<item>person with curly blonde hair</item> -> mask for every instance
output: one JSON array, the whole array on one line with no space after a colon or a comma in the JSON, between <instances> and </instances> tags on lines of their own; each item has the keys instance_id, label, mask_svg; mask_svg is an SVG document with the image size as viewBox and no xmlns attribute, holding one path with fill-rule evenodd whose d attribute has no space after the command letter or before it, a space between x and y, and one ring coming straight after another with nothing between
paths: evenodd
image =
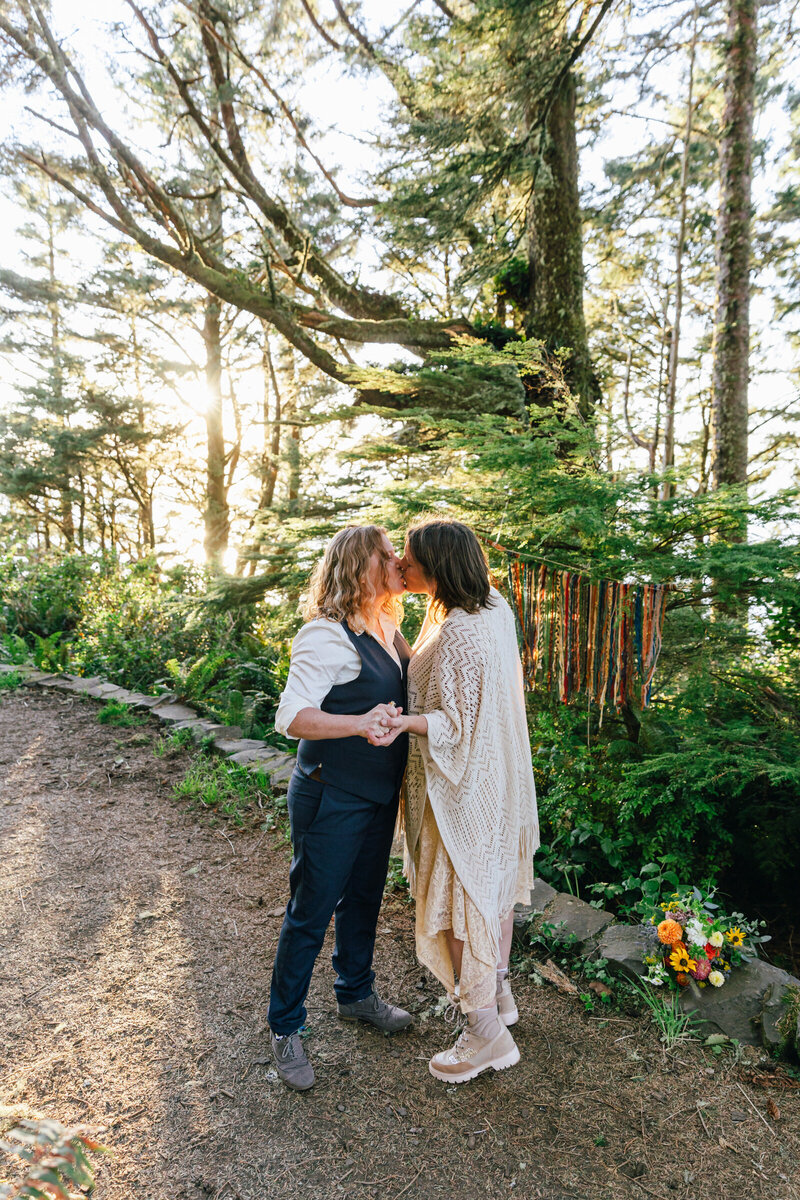
<instances>
[{"instance_id":1,"label":"person with curly blonde hair","mask_svg":"<svg viewBox=\"0 0 800 1200\"><path fill-rule=\"evenodd\" d=\"M333 915L337 942L333 958L338 1014L343 1019L364 1021L388 1033L403 1029L412 1021L408 1012L384 1001L375 990L372 964L377 923L408 750L407 736L385 747L371 744L392 717L405 709L409 647L398 628L404 584L398 558L384 529L374 525L344 527L333 537L312 574L303 610L306 622L294 639L289 675L275 719L276 730L299 741L297 760L287 791L293 851L288 902L274 962L268 1015L272 1049L278 1073L289 1087L305 1091L314 1084L314 1073L299 1035L306 1018L305 1003L316 959Z\"/></svg>"}]
</instances>

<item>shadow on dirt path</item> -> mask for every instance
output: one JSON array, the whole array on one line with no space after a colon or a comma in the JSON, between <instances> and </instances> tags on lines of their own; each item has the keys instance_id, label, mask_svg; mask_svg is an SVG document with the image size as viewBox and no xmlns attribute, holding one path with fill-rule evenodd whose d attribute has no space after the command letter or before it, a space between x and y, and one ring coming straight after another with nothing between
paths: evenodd
<instances>
[{"instance_id":1,"label":"shadow on dirt path","mask_svg":"<svg viewBox=\"0 0 800 1200\"><path fill-rule=\"evenodd\" d=\"M799 1092L776 1093L780 1118L767 1116L766 1093L749 1084L758 1067L714 1058L692 1043L667 1056L644 1021L617 1016L607 1022L586 1014L577 1001L517 976L514 991L523 1017L514 1032L523 1056L518 1068L455 1089L431 1079L426 1060L453 1037L433 1011L440 989L413 959L413 909L400 899L387 899L379 926L376 968L381 992L415 1011L415 1027L393 1039L336 1019L328 946L320 960L310 994L308 1043L319 1081L309 1094L288 1093L271 1070L266 1026L267 984L287 886L288 848L279 833L213 827L171 797L188 760L154 755L155 723L134 731L101 727L93 702L25 688L0 700L0 1105L25 1105L34 1113L88 1125L115 1153L99 1168L97 1200L263 1200L286 1197L474 1200L516 1194L534 1200L615 1200L628 1197L798 1200Z\"/></svg>"}]
</instances>

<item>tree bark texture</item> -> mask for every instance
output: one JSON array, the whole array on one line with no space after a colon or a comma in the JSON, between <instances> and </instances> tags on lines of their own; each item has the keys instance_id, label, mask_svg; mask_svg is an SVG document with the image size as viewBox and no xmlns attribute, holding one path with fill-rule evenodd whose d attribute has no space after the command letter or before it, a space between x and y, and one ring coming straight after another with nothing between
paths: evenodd
<instances>
[{"instance_id":1,"label":"tree bark texture","mask_svg":"<svg viewBox=\"0 0 800 1200\"><path fill-rule=\"evenodd\" d=\"M577 397L581 411L586 417L590 414L599 396L599 389L590 358L583 303L584 279L580 201L578 183L578 156L575 121L576 89L574 75L569 72L551 103L542 140L541 157L528 208L528 240L530 275L529 307L526 324L526 334L542 340L550 352L567 346L572 352L565 371L566 380ZM532 125L537 115L534 110L530 115Z\"/></svg>"},{"instance_id":2,"label":"tree bark texture","mask_svg":"<svg viewBox=\"0 0 800 1200\"><path fill-rule=\"evenodd\" d=\"M683 265L686 235L688 200L689 167L694 109L694 82L697 39L698 9L695 5L688 71L688 90L681 166L678 231L675 254L675 291L674 316L670 334L665 415L663 461L665 477L675 465L675 426L680 340L683 299ZM667 476L662 484L662 499L670 499L674 493L674 482Z\"/></svg>"},{"instance_id":3,"label":"tree bark texture","mask_svg":"<svg viewBox=\"0 0 800 1200\"><path fill-rule=\"evenodd\" d=\"M206 504L204 515L204 547L208 564L214 570L221 569L223 556L227 548L229 531L229 514L225 474L225 451L222 403L222 366L220 324L220 304L217 298L209 294L205 304L203 335L206 355L205 372L207 403L205 416L207 439Z\"/></svg>"},{"instance_id":4,"label":"tree bark texture","mask_svg":"<svg viewBox=\"0 0 800 1200\"><path fill-rule=\"evenodd\" d=\"M749 304L750 291L752 150L755 82L757 59L757 0L729 0L726 45L725 99L720 156L720 194L717 237L717 295L714 330L712 396L713 480L715 488L746 483L748 460Z\"/></svg>"}]
</instances>

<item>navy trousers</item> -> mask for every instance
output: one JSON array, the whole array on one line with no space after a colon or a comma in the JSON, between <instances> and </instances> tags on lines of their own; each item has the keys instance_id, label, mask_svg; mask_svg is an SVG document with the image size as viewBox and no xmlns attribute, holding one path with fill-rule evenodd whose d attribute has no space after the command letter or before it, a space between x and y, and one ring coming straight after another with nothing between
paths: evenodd
<instances>
[{"instance_id":1,"label":"navy trousers","mask_svg":"<svg viewBox=\"0 0 800 1200\"><path fill-rule=\"evenodd\" d=\"M337 976L334 986L339 1003L352 1003L369 996L374 979L372 965L377 921L383 893L397 810L397 798L390 804L375 803L310 778L296 767L289 783L288 804L293 850L290 872L290 896L280 934L272 976L268 1017L271 1030L281 1036L293 1033L306 1022L305 1002L315 962L332 916L335 920L336 947L331 961Z\"/></svg>"}]
</instances>

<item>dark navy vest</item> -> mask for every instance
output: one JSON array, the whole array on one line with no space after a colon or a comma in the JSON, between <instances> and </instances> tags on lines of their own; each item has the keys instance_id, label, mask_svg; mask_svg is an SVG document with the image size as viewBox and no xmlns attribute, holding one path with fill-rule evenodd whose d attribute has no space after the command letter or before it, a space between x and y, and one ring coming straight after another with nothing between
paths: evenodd
<instances>
[{"instance_id":1,"label":"dark navy vest","mask_svg":"<svg viewBox=\"0 0 800 1200\"><path fill-rule=\"evenodd\" d=\"M307 775L320 767L322 781L354 795L381 803L390 803L398 794L408 755L408 734L400 734L389 747L372 746L365 738L358 736L318 740L300 739L297 758L298 764ZM380 703L393 702L407 712L407 671L411 650L400 632L395 633L394 645L401 663L400 668L389 653L369 633L355 634L344 619L341 624L361 659L361 673L350 682L332 687L320 706L322 711L334 714L364 714Z\"/></svg>"}]
</instances>

